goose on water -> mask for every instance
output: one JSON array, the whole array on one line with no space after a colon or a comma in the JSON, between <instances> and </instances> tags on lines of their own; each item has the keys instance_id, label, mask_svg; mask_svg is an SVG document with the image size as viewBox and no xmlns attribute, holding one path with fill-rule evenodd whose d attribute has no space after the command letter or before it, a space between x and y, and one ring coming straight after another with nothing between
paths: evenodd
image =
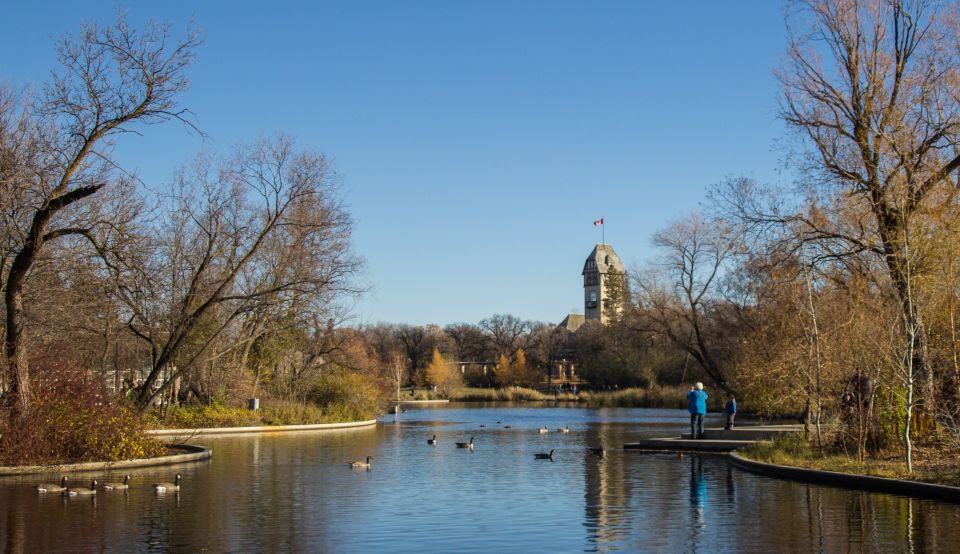
<instances>
[{"instance_id":1,"label":"goose on water","mask_svg":"<svg viewBox=\"0 0 960 554\"><path fill-rule=\"evenodd\" d=\"M159 493L179 491L180 489L181 475L177 474L173 483L165 482L167 483L156 483L152 485L155 492Z\"/></svg>"},{"instance_id":2,"label":"goose on water","mask_svg":"<svg viewBox=\"0 0 960 554\"><path fill-rule=\"evenodd\" d=\"M67 490L66 484L68 480L67 476L62 476L60 484L58 485L50 483L41 483L36 485L35 489L38 494L49 493L61 493Z\"/></svg>"},{"instance_id":3,"label":"goose on water","mask_svg":"<svg viewBox=\"0 0 960 554\"><path fill-rule=\"evenodd\" d=\"M124 490L129 488L128 484L131 476L125 474L123 482L108 482L103 484L102 487L105 490Z\"/></svg>"},{"instance_id":4,"label":"goose on water","mask_svg":"<svg viewBox=\"0 0 960 554\"><path fill-rule=\"evenodd\" d=\"M430 445L434 445L434 447L437 443L436 435L434 434L432 438L427 440L427 443Z\"/></svg>"},{"instance_id":5,"label":"goose on water","mask_svg":"<svg viewBox=\"0 0 960 554\"><path fill-rule=\"evenodd\" d=\"M547 459L552 461L555 450L556 449L550 449L552 450L548 453L534 453L535 459Z\"/></svg>"},{"instance_id":6,"label":"goose on water","mask_svg":"<svg viewBox=\"0 0 960 554\"><path fill-rule=\"evenodd\" d=\"M563 433L569 433L570 431L569 426L565 426L567 427L559 428L557 430L558 432Z\"/></svg>"},{"instance_id":7,"label":"goose on water","mask_svg":"<svg viewBox=\"0 0 960 554\"><path fill-rule=\"evenodd\" d=\"M471 437L469 442L457 442L456 445L457 448L464 448L473 449L474 447L474 437Z\"/></svg>"},{"instance_id":8,"label":"goose on water","mask_svg":"<svg viewBox=\"0 0 960 554\"><path fill-rule=\"evenodd\" d=\"M63 492L69 496L80 496L95 495L97 492L96 488L97 484L97 480L92 480L89 488L70 488Z\"/></svg>"},{"instance_id":9,"label":"goose on water","mask_svg":"<svg viewBox=\"0 0 960 554\"><path fill-rule=\"evenodd\" d=\"M371 462L372 456L367 455L365 463L364 461L357 461L349 462L349 466L353 468L357 468L368 469L371 467L370 460Z\"/></svg>"},{"instance_id":10,"label":"goose on water","mask_svg":"<svg viewBox=\"0 0 960 554\"><path fill-rule=\"evenodd\" d=\"M544 426L538 429L538 431L540 434L544 434L549 433L549 429L544 425Z\"/></svg>"},{"instance_id":11,"label":"goose on water","mask_svg":"<svg viewBox=\"0 0 960 554\"><path fill-rule=\"evenodd\" d=\"M589 450L592 454L600 458L604 457L605 452L604 448L602 446L598 447L595 448L591 447L590 446Z\"/></svg>"}]
</instances>

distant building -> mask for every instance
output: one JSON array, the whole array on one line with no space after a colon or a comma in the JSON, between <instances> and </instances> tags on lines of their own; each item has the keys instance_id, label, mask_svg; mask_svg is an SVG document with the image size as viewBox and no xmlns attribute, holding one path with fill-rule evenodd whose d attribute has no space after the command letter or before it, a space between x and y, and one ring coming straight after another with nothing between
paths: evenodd
<instances>
[{"instance_id":1,"label":"distant building","mask_svg":"<svg viewBox=\"0 0 960 554\"><path fill-rule=\"evenodd\" d=\"M604 244L597 244L586 260L582 273L584 280L584 316L586 320L598 320L606 325L610 318L610 307L618 313L624 308L620 304L624 298L612 298L614 291L623 291L625 274L624 267L619 257L610 245ZM611 303L617 302L616 307Z\"/></svg>"}]
</instances>

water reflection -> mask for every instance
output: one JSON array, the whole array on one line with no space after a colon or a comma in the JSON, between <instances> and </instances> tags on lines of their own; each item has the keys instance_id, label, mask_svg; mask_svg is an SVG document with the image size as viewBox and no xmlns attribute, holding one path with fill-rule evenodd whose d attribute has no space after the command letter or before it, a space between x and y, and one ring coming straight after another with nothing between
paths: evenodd
<instances>
[{"instance_id":1,"label":"water reflection","mask_svg":"<svg viewBox=\"0 0 960 554\"><path fill-rule=\"evenodd\" d=\"M679 433L688 422L684 411L539 409L501 406L476 409L411 410L367 430L331 433L306 433L202 439L214 449L214 459L185 467L146 469L134 475L128 492L73 499L38 495L30 488L39 478L0 479L0 535L5 552L72 551L334 551L339 552L402 551L513 552L521 551L732 552L916 552L956 550L953 532L960 522L957 505L813 486L759 477L732 468L723 456L627 453L621 445L644 436ZM179 494L155 495L149 483L170 480L178 472L184 476ZM374 457L370 471L349 469L347 461ZM556 450L553 463L534 460L533 453ZM537 433L544 424L551 430L570 424L571 433ZM476 436L474 451L453 446ZM601 445L608 451L601 459L587 449ZM117 475L83 476L113 480ZM426 443L436 433L438 445Z\"/></svg>"}]
</instances>

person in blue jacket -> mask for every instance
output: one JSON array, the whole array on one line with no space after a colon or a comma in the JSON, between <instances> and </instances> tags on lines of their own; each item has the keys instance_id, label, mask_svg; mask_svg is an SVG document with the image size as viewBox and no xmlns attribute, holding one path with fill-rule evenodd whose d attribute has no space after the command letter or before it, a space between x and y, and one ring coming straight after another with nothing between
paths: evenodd
<instances>
[{"instance_id":1,"label":"person in blue jacket","mask_svg":"<svg viewBox=\"0 0 960 554\"><path fill-rule=\"evenodd\" d=\"M732 429L734 425L734 421L737 410L736 400L734 396L730 395L725 405L724 412L726 416L726 422L725 429L728 430Z\"/></svg>"},{"instance_id":2,"label":"person in blue jacket","mask_svg":"<svg viewBox=\"0 0 960 554\"><path fill-rule=\"evenodd\" d=\"M708 397L707 393L703 390L703 382L697 382L686 395L689 402L688 409L691 415L691 439L704 439L703 418L706 412L706 400Z\"/></svg>"}]
</instances>

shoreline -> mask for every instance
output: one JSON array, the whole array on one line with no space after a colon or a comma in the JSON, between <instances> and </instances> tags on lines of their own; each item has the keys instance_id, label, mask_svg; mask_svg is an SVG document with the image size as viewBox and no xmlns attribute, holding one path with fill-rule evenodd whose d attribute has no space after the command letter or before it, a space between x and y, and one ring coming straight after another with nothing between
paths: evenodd
<instances>
[{"instance_id":1,"label":"shoreline","mask_svg":"<svg viewBox=\"0 0 960 554\"><path fill-rule=\"evenodd\" d=\"M167 448L185 451L184 453L148 458L142 458L109 462L87 462L68 464L35 465L27 466L0 466L0 477L28 475L48 473L83 472L100 472L124 469L181 464L206 460L212 458L212 449L208 447L184 444L170 444Z\"/></svg>"},{"instance_id":2,"label":"shoreline","mask_svg":"<svg viewBox=\"0 0 960 554\"><path fill-rule=\"evenodd\" d=\"M240 427L164 429L146 430L145 435L156 437L184 437L191 438L197 436L220 435L251 434L309 431L336 430L354 429L370 427L377 425L377 419L363 421L321 424L280 425Z\"/></svg>"}]
</instances>

